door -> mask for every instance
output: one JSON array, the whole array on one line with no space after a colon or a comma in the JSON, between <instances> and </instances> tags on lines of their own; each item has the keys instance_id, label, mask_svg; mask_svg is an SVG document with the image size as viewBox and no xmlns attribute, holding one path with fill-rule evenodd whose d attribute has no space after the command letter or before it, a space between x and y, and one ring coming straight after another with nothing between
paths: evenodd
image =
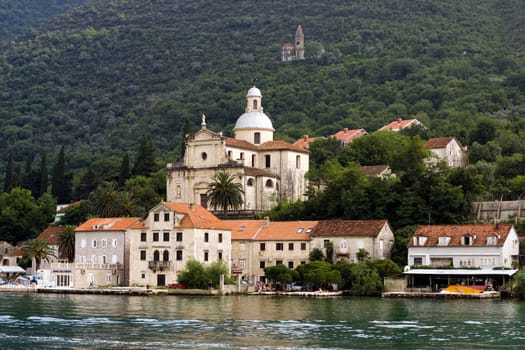
<instances>
[{"instance_id":1,"label":"door","mask_svg":"<svg viewBox=\"0 0 525 350\"><path fill-rule=\"evenodd\" d=\"M166 284L166 278L165 274L158 274L157 277L157 286L165 286Z\"/></svg>"}]
</instances>

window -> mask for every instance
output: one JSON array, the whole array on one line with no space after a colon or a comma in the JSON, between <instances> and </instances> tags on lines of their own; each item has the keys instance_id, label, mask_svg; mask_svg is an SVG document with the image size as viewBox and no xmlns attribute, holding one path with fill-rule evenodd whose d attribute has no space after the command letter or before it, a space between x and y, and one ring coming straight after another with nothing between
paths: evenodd
<instances>
[{"instance_id":1,"label":"window","mask_svg":"<svg viewBox=\"0 0 525 350\"><path fill-rule=\"evenodd\" d=\"M240 155L240 159L243 160L245 159L245 155L244 152L241 152Z\"/></svg>"},{"instance_id":2,"label":"window","mask_svg":"<svg viewBox=\"0 0 525 350\"><path fill-rule=\"evenodd\" d=\"M422 257L414 257L414 265L422 265Z\"/></svg>"},{"instance_id":3,"label":"window","mask_svg":"<svg viewBox=\"0 0 525 350\"><path fill-rule=\"evenodd\" d=\"M144 279L145 279L146 275L145 273L141 273L141 278Z\"/></svg>"},{"instance_id":4,"label":"window","mask_svg":"<svg viewBox=\"0 0 525 350\"><path fill-rule=\"evenodd\" d=\"M260 264L260 269L264 269L266 266L265 261L262 261L261 259L259 266Z\"/></svg>"},{"instance_id":5,"label":"window","mask_svg":"<svg viewBox=\"0 0 525 350\"><path fill-rule=\"evenodd\" d=\"M253 186L254 184L254 180L251 178L249 178L247 182L247 186Z\"/></svg>"},{"instance_id":6,"label":"window","mask_svg":"<svg viewBox=\"0 0 525 350\"><path fill-rule=\"evenodd\" d=\"M183 240L183 233L181 232L177 232L176 235L176 241L178 242L182 242Z\"/></svg>"},{"instance_id":7,"label":"window","mask_svg":"<svg viewBox=\"0 0 525 350\"><path fill-rule=\"evenodd\" d=\"M86 264L86 256L80 256L80 263L84 264L85 262Z\"/></svg>"},{"instance_id":8,"label":"window","mask_svg":"<svg viewBox=\"0 0 525 350\"><path fill-rule=\"evenodd\" d=\"M297 155L296 158L296 169L300 169L301 167L301 160L299 155Z\"/></svg>"},{"instance_id":9,"label":"window","mask_svg":"<svg viewBox=\"0 0 525 350\"><path fill-rule=\"evenodd\" d=\"M271 166L271 156L269 155L265 155L265 166L266 168L270 168Z\"/></svg>"},{"instance_id":10,"label":"window","mask_svg":"<svg viewBox=\"0 0 525 350\"><path fill-rule=\"evenodd\" d=\"M164 250L163 255L163 261L165 262L169 261L169 252L168 250Z\"/></svg>"},{"instance_id":11,"label":"window","mask_svg":"<svg viewBox=\"0 0 525 350\"><path fill-rule=\"evenodd\" d=\"M462 239L462 245L467 245L469 246L473 244L474 238L473 236L463 236Z\"/></svg>"},{"instance_id":12,"label":"window","mask_svg":"<svg viewBox=\"0 0 525 350\"><path fill-rule=\"evenodd\" d=\"M164 220L165 222L169 222L170 220L170 214L168 213L164 213Z\"/></svg>"},{"instance_id":13,"label":"window","mask_svg":"<svg viewBox=\"0 0 525 350\"><path fill-rule=\"evenodd\" d=\"M159 213L154 213L154 221L157 222L159 221Z\"/></svg>"},{"instance_id":14,"label":"window","mask_svg":"<svg viewBox=\"0 0 525 350\"><path fill-rule=\"evenodd\" d=\"M96 248L97 246L97 240L92 240L92 248Z\"/></svg>"},{"instance_id":15,"label":"window","mask_svg":"<svg viewBox=\"0 0 525 350\"><path fill-rule=\"evenodd\" d=\"M182 261L183 259L183 251L181 250L177 250L176 253L176 260L178 261Z\"/></svg>"},{"instance_id":16,"label":"window","mask_svg":"<svg viewBox=\"0 0 525 350\"><path fill-rule=\"evenodd\" d=\"M83 239L81 241L81 248L86 248L86 241L87 240Z\"/></svg>"},{"instance_id":17,"label":"window","mask_svg":"<svg viewBox=\"0 0 525 350\"><path fill-rule=\"evenodd\" d=\"M207 154L206 152L202 152L201 154L201 158L204 162L207 158Z\"/></svg>"},{"instance_id":18,"label":"window","mask_svg":"<svg viewBox=\"0 0 525 350\"><path fill-rule=\"evenodd\" d=\"M276 260L276 265L282 265L283 264L283 260Z\"/></svg>"},{"instance_id":19,"label":"window","mask_svg":"<svg viewBox=\"0 0 525 350\"><path fill-rule=\"evenodd\" d=\"M141 242L146 242L147 240L147 233L145 232L141 232L141 239L140 237Z\"/></svg>"},{"instance_id":20,"label":"window","mask_svg":"<svg viewBox=\"0 0 525 350\"><path fill-rule=\"evenodd\" d=\"M288 263L288 267L289 269L293 269L294 267L294 262L293 261L289 261Z\"/></svg>"},{"instance_id":21,"label":"window","mask_svg":"<svg viewBox=\"0 0 525 350\"><path fill-rule=\"evenodd\" d=\"M112 281L112 275L110 274L106 274L105 277L105 283L111 283Z\"/></svg>"},{"instance_id":22,"label":"window","mask_svg":"<svg viewBox=\"0 0 525 350\"><path fill-rule=\"evenodd\" d=\"M423 236L419 236L417 237L413 237L413 244L416 246L424 246L428 238L428 237Z\"/></svg>"},{"instance_id":23,"label":"window","mask_svg":"<svg viewBox=\"0 0 525 350\"><path fill-rule=\"evenodd\" d=\"M497 237L493 236L488 236L487 239L487 245L490 246L495 246L497 243Z\"/></svg>"},{"instance_id":24,"label":"window","mask_svg":"<svg viewBox=\"0 0 525 350\"><path fill-rule=\"evenodd\" d=\"M244 259L239 259L239 268L244 269L246 266L246 260Z\"/></svg>"},{"instance_id":25,"label":"window","mask_svg":"<svg viewBox=\"0 0 525 350\"><path fill-rule=\"evenodd\" d=\"M97 257L96 255L92 255L91 259L91 263L95 264L97 261Z\"/></svg>"},{"instance_id":26,"label":"window","mask_svg":"<svg viewBox=\"0 0 525 350\"><path fill-rule=\"evenodd\" d=\"M260 243L260 251L265 251L265 243Z\"/></svg>"},{"instance_id":27,"label":"window","mask_svg":"<svg viewBox=\"0 0 525 350\"><path fill-rule=\"evenodd\" d=\"M102 248L106 248L107 246L107 241L106 239L102 239L101 242L101 246Z\"/></svg>"},{"instance_id":28,"label":"window","mask_svg":"<svg viewBox=\"0 0 525 350\"><path fill-rule=\"evenodd\" d=\"M232 151L230 150L228 151L227 152L227 157L231 159L232 157Z\"/></svg>"},{"instance_id":29,"label":"window","mask_svg":"<svg viewBox=\"0 0 525 350\"><path fill-rule=\"evenodd\" d=\"M257 110L258 102L255 98L253 101L253 110Z\"/></svg>"},{"instance_id":30,"label":"window","mask_svg":"<svg viewBox=\"0 0 525 350\"><path fill-rule=\"evenodd\" d=\"M251 157L251 166L252 168L255 167L255 161L256 157L257 156L253 155Z\"/></svg>"},{"instance_id":31,"label":"window","mask_svg":"<svg viewBox=\"0 0 525 350\"><path fill-rule=\"evenodd\" d=\"M341 249L345 249L347 248L347 244L346 240L342 240L340 243L340 247Z\"/></svg>"},{"instance_id":32,"label":"window","mask_svg":"<svg viewBox=\"0 0 525 350\"><path fill-rule=\"evenodd\" d=\"M218 242L221 243L223 242L223 235L224 234L220 233L218 235Z\"/></svg>"},{"instance_id":33,"label":"window","mask_svg":"<svg viewBox=\"0 0 525 350\"><path fill-rule=\"evenodd\" d=\"M284 244L282 243L276 243L276 250L284 250L284 246L283 248Z\"/></svg>"},{"instance_id":34,"label":"window","mask_svg":"<svg viewBox=\"0 0 525 350\"><path fill-rule=\"evenodd\" d=\"M270 179L268 179L265 184L266 187L271 188L273 187L273 181Z\"/></svg>"},{"instance_id":35,"label":"window","mask_svg":"<svg viewBox=\"0 0 525 350\"><path fill-rule=\"evenodd\" d=\"M204 251L204 261L208 261L209 259L209 253L208 251Z\"/></svg>"},{"instance_id":36,"label":"window","mask_svg":"<svg viewBox=\"0 0 525 350\"><path fill-rule=\"evenodd\" d=\"M112 242L112 247L115 248L117 247L118 241L117 239L113 239Z\"/></svg>"},{"instance_id":37,"label":"window","mask_svg":"<svg viewBox=\"0 0 525 350\"><path fill-rule=\"evenodd\" d=\"M153 256L153 260L156 261L160 261L160 252L157 250L155 250Z\"/></svg>"},{"instance_id":38,"label":"window","mask_svg":"<svg viewBox=\"0 0 525 350\"><path fill-rule=\"evenodd\" d=\"M254 135L254 144L260 144L261 140L260 139L260 132L255 132Z\"/></svg>"},{"instance_id":39,"label":"window","mask_svg":"<svg viewBox=\"0 0 525 350\"><path fill-rule=\"evenodd\" d=\"M239 245L239 250L242 251L246 250L246 244L245 242L241 242Z\"/></svg>"},{"instance_id":40,"label":"window","mask_svg":"<svg viewBox=\"0 0 525 350\"><path fill-rule=\"evenodd\" d=\"M224 252L220 251L218 253L218 259L221 260L223 259L223 253Z\"/></svg>"},{"instance_id":41,"label":"window","mask_svg":"<svg viewBox=\"0 0 525 350\"><path fill-rule=\"evenodd\" d=\"M111 263L113 264L117 264L118 262L118 260L117 255L112 255L111 259Z\"/></svg>"},{"instance_id":42,"label":"window","mask_svg":"<svg viewBox=\"0 0 525 350\"><path fill-rule=\"evenodd\" d=\"M294 249L294 243L289 243L288 246L288 250L293 251Z\"/></svg>"},{"instance_id":43,"label":"window","mask_svg":"<svg viewBox=\"0 0 525 350\"><path fill-rule=\"evenodd\" d=\"M306 243L302 242L301 245L301 250L306 250Z\"/></svg>"},{"instance_id":44,"label":"window","mask_svg":"<svg viewBox=\"0 0 525 350\"><path fill-rule=\"evenodd\" d=\"M210 233L206 232L204 234L204 242L209 242L209 234Z\"/></svg>"},{"instance_id":45,"label":"window","mask_svg":"<svg viewBox=\"0 0 525 350\"><path fill-rule=\"evenodd\" d=\"M163 232L163 241L167 242L168 241L170 240L170 232Z\"/></svg>"},{"instance_id":46,"label":"window","mask_svg":"<svg viewBox=\"0 0 525 350\"><path fill-rule=\"evenodd\" d=\"M328 248L330 244L330 241L328 240L324 240L323 243L323 248Z\"/></svg>"},{"instance_id":47,"label":"window","mask_svg":"<svg viewBox=\"0 0 525 350\"><path fill-rule=\"evenodd\" d=\"M105 255L103 255L99 257L99 260L100 264L106 264L107 262L107 260Z\"/></svg>"},{"instance_id":48,"label":"window","mask_svg":"<svg viewBox=\"0 0 525 350\"><path fill-rule=\"evenodd\" d=\"M451 239L451 237L439 237L438 240L438 246L448 246L449 243Z\"/></svg>"},{"instance_id":49,"label":"window","mask_svg":"<svg viewBox=\"0 0 525 350\"><path fill-rule=\"evenodd\" d=\"M158 242L159 240L159 232L153 232L153 240L154 242Z\"/></svg>"},{"instance_id":50,"label":"window","mask_svg":"<svg viewBox=\"0 0 525 350\"><path fill-rule=\"evenodd\" d=\"M140 259L141 261L145 261L146 259L146 250L141 250L140 253Z\"/></svg>"}]
</instances>

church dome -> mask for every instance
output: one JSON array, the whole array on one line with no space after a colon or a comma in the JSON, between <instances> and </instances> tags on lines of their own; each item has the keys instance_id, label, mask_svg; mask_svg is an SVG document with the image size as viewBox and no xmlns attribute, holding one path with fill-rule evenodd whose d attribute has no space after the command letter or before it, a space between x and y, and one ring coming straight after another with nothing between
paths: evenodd
<instances>
[{"instance_id":1,"label":"church dome","mask_svg":"<svg viewBox=\"0 0 525 350\"><path fill-rule=\"evenodd\" d=\"M253 86L253 87L249 89L246 96L247 104L244 115L243 113L238 119L233 130L248 129L256 129L269 130L274 131L272 123L269 117L263 112L262 101L262 96L261 92L257 87Z\"/></svg>"},{"instance_id":2,"label":"church dome","mask_svg":"<svg viewBox=\"0 0 525 350\"><path fill-rule=\"evenodd\" d=\"M274 130L272 123L270 119L267 115L262 112L254 111L250 111L252 112L247 112L243 114L238 118L236 123L234 129L267 129Z\"/></svg>"}]
</instances>

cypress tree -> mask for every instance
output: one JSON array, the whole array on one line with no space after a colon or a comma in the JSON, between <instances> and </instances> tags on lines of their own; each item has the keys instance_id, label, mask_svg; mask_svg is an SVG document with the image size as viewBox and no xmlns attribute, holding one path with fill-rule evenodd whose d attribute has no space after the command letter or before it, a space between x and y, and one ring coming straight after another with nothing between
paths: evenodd
<instances>
[{"instance_id":1,"label":"cypress tree","mask_svg":"<svg viewBox=\"0 0 525 350\"><path fill-rule=\"evenodd\" d=\"M22 187L29 190L33 192L33 177L32 164L33 158L30 154L26 160L24 174L22 180Z\"/></svg>"},{"instance_id":2,"label":"cypress tree","mask_svg":"<svg viewBox=\"0 0 525 350\"><path fill-rule=\"evenodd\" d=\"M13 187L14 169L14 167L12 153L10 152L8 157L8 161L4 180L4 185L3 192L10 192Z\"/></svg>"},{"instance_id":3,"label":"cypress tree","mask_svg":"<svg viewBox=\"0 0 525 350\"><path fill-rule=\"evenodd\" d=\"M40 170L40 187L39 192L40 196L47 192L48 188L48 177L47 160L47 156L45 152L42 156Z\"/></svg>"},{"instance_id":4,"label":"cypress tree","mask_svg":"<svg viewBox=\"0 0 525 350\"><path fill-rule=\"evenodd\" d=\"M130 166L129 157L127 153L126 153L123 158L121 163L118 182L121 188L125 186L125 181L130 178Z\"/></svg>"},{"instance_id":5,"label":"cypress tree","mask_svg":"<svg viewBox=\"0 0 525 350\"><path fill-rule=\"evenodd\" d=\"M64 146L62 146L59 153L58 157L53 169L52 188L52 195L56 198L58 203L63 203L67 196L64 192L65 192L66 188L65 169L65 163Z\"/></svg>"},{"instance_id":6,"label":"cypress tree","mask_svg":"<svg viewBox=\"0 0 525 350\"><path fill-rule=\"evenodd\" d=\"M15 168L14 175L13 174L12 188L19 187L21 186L21 179L22 175L21 174L21 169L20 164L17 164Z\"/></svg>"},{"instance_id":7,"label":"cypress tree","mask_svg":"<svg viewBox=\"0 0 525 350\"><path fill-rule=\"evenodd\" d=\"M135 176L141 175L148 176L157 170L157 167L155 161L155 149L153 144L150 138L148 138L143 135L140 142L136 160L132 170L132 175Z\"/></svg>"}]
</instances>

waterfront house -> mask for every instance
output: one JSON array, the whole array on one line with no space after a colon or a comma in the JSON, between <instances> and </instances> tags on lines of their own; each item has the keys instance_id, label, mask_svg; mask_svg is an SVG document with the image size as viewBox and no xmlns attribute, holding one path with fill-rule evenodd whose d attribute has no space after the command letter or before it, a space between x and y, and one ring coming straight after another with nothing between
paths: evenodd
<instances>
[{"instance_id":1,"label":"waterfront house","mask_svg":"<svg viewBox=\"0 0 525 350\"><path fill-rule=\"evenodd\" d=\"M87 288L95 286L112 286L127 285L129 280L129 230L135 225L139 223L141 219L137 217L128 217L126 218L93 218L86 221L75 229L75 262L74 285L77 288Z\"/></svg>"},{"instance_id":2,"label":"waterfront house","mask_svg":"<svg viewBox=\"0 0 525 350\"><path fill-rule=\"evenodd\" d=\"M134 226L129 235L130 243L129 285L134 286L163 286L178 282L177 275L185 268L188 261L195 260L204 264L210 264L218 260L224 261L229 270L230 266L231 252L231 232L230 227L200 205L166 202L162 202L150 210L145 220Z\"/></svg>"},{"instance_id":3,"label":"waterfront house","mask_svg":"<svg viewBox=\"0 0 525 350\"><path fill-rule=\"evenodd\" d=\"M313 230L311 247L319 249L326 255L333 247L333 255L332 257L334 262L344 258L352 262L358 262L358 254L361 249L365 250L369 254L367 258L374 259L383 259L390 258L390 254L394 239L394 234L387 220L325 220L318 223Z\"/></svg>"},{"instance_id":4,"label":"waterfront house","mask_svg":"<svg viewBox=\"0 0 525 350\"><path fill-rule=\"evenodd\" d=\"M453 137L440 137L436 138L431 138L425 143L425 147L431 151L433 156L428 160L428 163L433 164L441 160L444 160L448 166L455 167L465 167L467 164L467 153L464 147Z\"/></svg>"},{"instance_id":5,"label":"waterfront house","mask_svg":"<svg viewBox=\"0 0 525 350\"><path fill-rule=\"evenodd\" d=\"M245 280L265 282L264 268L282 264L293 270L299 265L308 262L310 250L311 234L318 221L289 221L273 222L266 218L262 220L231 220L225 222L232 227L232 275L239 275Z\"/></svg>"},{"instance_id":6,"label":"waterfront house","mask_svg":"<svg viewBox=\"0 0 525 350\"><path fill-rule=\"evenodd\" d=\"M46 260L42 261L41 268L48 268L52 264L56 262L59 258L59 237L63 230L64 230L64 226L60 225L50 225L41 232L37 238L47 242L48 245L53 254L49 256Z\"/></svg>"}]
</instances>

